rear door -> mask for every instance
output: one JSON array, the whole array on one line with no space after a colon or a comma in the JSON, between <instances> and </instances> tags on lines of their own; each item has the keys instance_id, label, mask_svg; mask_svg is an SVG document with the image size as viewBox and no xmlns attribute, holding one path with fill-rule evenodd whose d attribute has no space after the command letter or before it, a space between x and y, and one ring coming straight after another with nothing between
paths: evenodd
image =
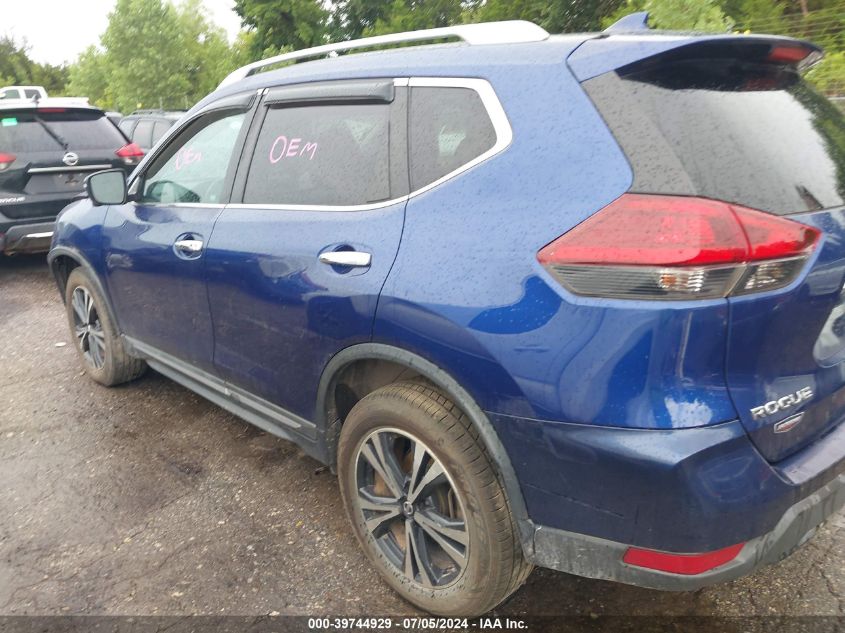
<instances>
[{"instance_id":1,"label":"rear door","mask_svg":"<svg viewBox=\"0 0 845 633\"><path fill-rule=\"evenodd\" d=\"M127 141L99 110L55 107L31 108L23 109L0 109L0 153L12 156L13 160L4 167L0 167L0 198L14 200L15 204L3 207L3 214L14 219L53 216L67 204L69 199L83 191L85 177L93 172L114 167L128 167L116 153ZM133 157L131 167L138 162L138 157Z\"/></svg>"},{"instance_id":2,"label":"rear door","mask_svg":"<svg viewBox=\"0 0 845 633\"><path fill-rule=\"evenodd\" d=\"M134 197L129 203L108 208L103 229L103 247L108 285L114 308L124 333L129 337L206 371L212 371L213 337L206 290L206 248L215 222L228 198L240 149L248 124L249 106L254 96L248 95L224 108L213 109L196 117L146 164L131 186Z\"/></svg>"},{"instance_id":3,"label":"rear door","mask_svg":"<svg viewBox=\"0 0 845 633\"><path fill-rule=\"evenodd\" d=\"M393 80L336 82L271 89L265 98L234 189L240 200L224 208L207 248L208 288L215 339L214 364L221 378L304 418L311 418L320 374L331 357L346 346L370 340L378 296L396 255L403 226L407 189L406 88L394 86Z\"/></svg>"},{"instance_id":4,"label":"rear door","mask_svg":"<svg viewBox=\"0 0 845 633\"><path fill-rule=\"evenodd\" d=\"M765 286L732 292L726 370L728 387L740 419L763 456L776 462L812 442L839 423L845 415L845 120L836 107L812 89L791 66L772 62L772 53L765 59L685 57L679 54L664 63L635 64L584 83L629 158L635 175L631 191L706 197L756 209L820 229L820 241L792 282L784 287L777 276L792 273L776 262L769 264L768 281L778 290L766 291Z\"/></svg>"}]
</instances>

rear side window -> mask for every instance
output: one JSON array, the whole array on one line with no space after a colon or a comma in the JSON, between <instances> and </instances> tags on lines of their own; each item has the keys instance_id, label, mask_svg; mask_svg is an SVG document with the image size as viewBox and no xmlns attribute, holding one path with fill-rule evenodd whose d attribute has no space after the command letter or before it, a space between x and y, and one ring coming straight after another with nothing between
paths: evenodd
<instances>
[{"instance_id":1,"label":"rear side window","mask_svg":"<svg viewBox=\"0 0 845 633\"><path fill-rule=\"evenodd\" d=\"M35 96L40 96L40 93L36 90L24 90L25 96L25 98L31 99L37 97Z\"/></svg>"},{"instance_id":2,"label":"rear side window","mask_svg":"<svg viewBox=\"0 0 845 633\"><path fill-rule=\"evenodd\" d=\"M608 73L583 84L605 119L631 163L634 173L633 192L702 196L752 207L781 215L845 205L845 118L834 105L815 92L795 71L781 66L721 59L677 61Z\"/></svg>"},{"instance_id":3,"label":"rear side window","mask_svg":"<svg viewBox=\"0 0 845 633\"><path fill-rule=\"evenodd\" d=\"M132 139L132 131L136 123L136 119L124 119L119 123L118 127L128 138Z\"/></svg>"},{"instance_id":4,"label":"rear side window","mask_svg":"<svg viewBox=\"0 0 845 633\"><path fill-rule=\"evenodd\" d=\"M156 121L153 126L152 139L152 145L155 145L164 135L171 126L172 124L167 122L161 121Z\"/></svg>"},{"instance_id":5,"label":"rear side window","mask_svg":"<svg viewBox=\"0 0 845 633\"><path fill-rule=\"evenodd\" d=\"M442 87L416 87L411 90L410 111L410 160L411 189L416 190L426 186L455 171L491 149L496 143L496 132L480 96L473 89Z\"/></svg>"},{"instance_id":6,"label":"rear side window","mask_svg":"<svg viewBox=\"0 0 845 633\"><path fill-rule=\"evenodd\" d=\"M152 147L152 139L154 123L150 120L139 120L138 124L133 132L132 139L135 143L144 148L148 148Z\"/></svg>"},{"instance_id":7,"label":"rear side window","mask_svg":"<svg viewBox=\"0 0 845 633\"><path fill-rule=\"evenodd\" d=\"M0 114L0 150L25 153L31 152L64 151L64 144L70 150L101 149L118 149L124 145L125 141L119 132L101 112L82 110L52 110L32 111L5 111Z\"/></svg>"},{"instance_id":8,"label":"rear side window","mask_svg":"<svg viewBox=\"0 0 845 633\"><path fill-rule=\"evenodd\" d=\"M390 106L382 104L352 104L348 105L323 105L270 108L266 115L251 163L242 202L256 204L349 206L368 204L386 200L391 197L389 152L390 138Z\"/></svg>"}]
</instances>

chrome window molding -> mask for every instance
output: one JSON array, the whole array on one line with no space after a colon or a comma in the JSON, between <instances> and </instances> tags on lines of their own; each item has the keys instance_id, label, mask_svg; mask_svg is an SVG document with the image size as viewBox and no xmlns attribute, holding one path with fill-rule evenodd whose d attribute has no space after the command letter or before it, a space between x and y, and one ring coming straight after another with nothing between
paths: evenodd
<instances>
[{"instance_id":1,"label":"chrome window molding","mask_svg":"<svg viewBox=\"0 0 845 633\"><path fill-rule=\"evenodd\" d=\"M309 205L246 203L233 203L225 206L235 209L255 209L301 211L365 211L379 209L406 202L412 198L428 191L482 163L505 150L513 141L513 132L503 107L492 86L487 80L475 78L435 77L394 78L394 85L398 87L419 87L462 88L474 90L480 97L494 128L496 140L492 147L468 162L434 181L403 196L373 203L354 205Z\"/></svg>"}]
</instances>

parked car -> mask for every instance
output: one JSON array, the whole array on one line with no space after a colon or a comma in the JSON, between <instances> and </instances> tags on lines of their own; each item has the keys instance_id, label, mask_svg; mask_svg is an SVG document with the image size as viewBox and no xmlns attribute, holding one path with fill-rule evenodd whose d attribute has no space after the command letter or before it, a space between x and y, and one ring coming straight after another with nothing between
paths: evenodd
<instances>
[{"instance_id":1,"label":"parked car","mask_svg":"<svg viewBox=\"0 0 845 633\"><path fill-rule=\"evenodd\" d=\"M0 89L0 100L27 99L43 99L49 97L43 86L7 86Z\"/></svg>"},{"instance_id":2,"label":"parked car","mask_svg":"<svg viewBox=\"0 0 845 633\"><path fill-rule=\"evenodd\" d=\"M147 110L138 110L121 119L118 125L125 135L147 153L186 112L183 111Z\"/></svg>"},{"instance_id":3,"label":"parked car","mask_svg":"<svg viewBox=\"0 0 845 633\"><path fill-rule=\"evenodd\" d=\"M89 197L62 212L49 256L87 374L106 386L133 380L149 366L269 432L292 441L337 472L345 512L374 569L404 598L433 614L472 615L492 609L522 584L534 565L658 589L689 590L740 576L787 556L845 503L845 330L837 324L845 298L845 122L841 113L803 81L799 71L821 55L811 43L775 36L654 34L637 15L600 34L553 36L527 22L468 25L346 42L278 56L238 70L180 121L127 179L119 169L89 177ZM340 55L260 73L264 67L342 51L449 37L463 42Z\"/></svg>"},{"instance_id":4,"label":"parked car","mask_svg":"<svg viewBox=\"0 0 845 633\"><path fill-rule=\"evenodd\" d=\"M115 125L119 127L120 122L122 121L124 117L120 112L113 111L109 111L105 113L107 118Z\"/></svg>"},{"instance_id":5,"label":"parked car","mask_svg":"<svg viewBox=\"0 0 845 633\"><path fill-rule=\"evenodd\" d=\"M128 172L137 165L143 155L140 149L128 142L119 130L106 119L103 112L77 99L48 99L37 101L0 101L0 254L10 254L25 251L45 251L49 248L56 216L60 210L84 191L84 178L91 173L108 168L119 168Z\"/></svg>"}]
</instances>

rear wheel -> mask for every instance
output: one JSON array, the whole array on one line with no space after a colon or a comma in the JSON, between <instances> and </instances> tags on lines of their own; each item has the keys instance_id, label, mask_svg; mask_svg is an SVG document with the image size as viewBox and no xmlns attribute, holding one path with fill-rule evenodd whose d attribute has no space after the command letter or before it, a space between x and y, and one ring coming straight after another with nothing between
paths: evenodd
<instances>
[{"instance_id":1,"label":"rear wheel","mask_svg":"<svg viewBox=\"0 0 845 633\"><path fill-rule=\"evenodd\" d=\"M143 360L131 357L127 354L106 308L106 301L88 273L83 268L75 268L69 276L65 291L65 300L67 316L76 347L81 357L86 373L97 382L107 386L112 386L135 379L144 372L146 365Z\"/></svg>"},{"instance_id":2,"label":"rear wheel","mask_svg":"<svg viewBox=\"0 0 845 633\"><path fill-rule=\"evenodd\" d=\"M342 427L338 453L339 482L346 511L365 552L384 579L406 600L434 614L475 616L494 608L522 584L532 569L523 556L505 494L484 447L469 420L448 398L429 386L415 383L396 383L366 396L352 409Z\"/></svg>"}]
</instances>

